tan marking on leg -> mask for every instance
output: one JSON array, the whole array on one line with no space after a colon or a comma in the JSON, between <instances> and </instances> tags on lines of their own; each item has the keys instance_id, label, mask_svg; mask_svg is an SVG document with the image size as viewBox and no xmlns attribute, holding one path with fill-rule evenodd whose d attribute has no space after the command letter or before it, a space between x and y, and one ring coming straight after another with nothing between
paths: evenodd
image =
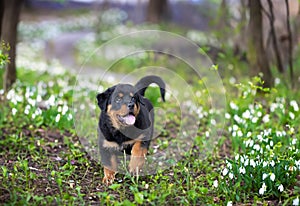
<instances>
[{"instance_id":1,"label":"tan marking on leg","mask_svg":"<svg viewBox=\"0 0 300 206\"><path fill-rule=\"evenodd\" d=\"M119 148L119 146L116 142L104 140L103 143L103 147L108 148Z\"/></svg>"},{"instance_id":2,"label":"tan marking on leg","mask_svg":"<svg viewBox=\"0 0 300 206\"><path fill-rule=\"evenodd\" d=\"M117 166L118 162L117 164L117 159L116 155L112 155L111 158L111 169L112 167L113 171L117 171L117 170L118 164Z\"/></svg>"},{"instance_id":3,"label":"tan marking on leg","mask_svg":"<svg viewBox=\"0 0 300 206\"><path fill-rule=\"evenodd\" d=\"M114 180L116 172L112 170L105 167L104 168L104 176L102 180L102 183L106 184L107 186L112 184Z\"/></svg>"},{"instance_id":4,"label":"tan marking on leg","mask_svg":"<svg viewBox=\"0 0 300 206\"><path fill-rule=\"evenodd\" d=\"M140 171L143 166L144 165L147 152L147 149L142 147L141 145L141 141L137 141L133 146L131 153L131 158L129 164L129 172L136 174L139 170Z\"/></svg>"}]
</instances>

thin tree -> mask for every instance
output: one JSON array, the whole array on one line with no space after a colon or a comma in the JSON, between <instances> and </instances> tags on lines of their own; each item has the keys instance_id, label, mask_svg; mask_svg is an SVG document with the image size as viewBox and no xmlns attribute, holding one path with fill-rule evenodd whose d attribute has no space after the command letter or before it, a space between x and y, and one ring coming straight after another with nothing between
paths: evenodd
<instances>
[{"instance_id":1,"label":"thin tree","mask_svg":"<svg viewBox=\"0 0 300 206\"><path fill-rule=\"evenodd\" d=\"M166 0L149 0L147 11L147 21L154 23L157 23L161 21L164 17L168 15L168 1Z\"/></svg>"},{"instance_id":2,"label":"thin tree","mask_svg":"<svg viewBox=\"0 0 300 206\"><path fill-rule=\"evenodd\" d=\"M10 45L9 56L10 59L8 64L6 65L4 77L4 83L3 87L6 92L12 85L16 80L16 65L15 61L16 57L17 32L17 27L22 6L24 0L1 0L1 10L0 14L3 13L0 17L1 33L1 39L3 40Z\"/></svg>"},{"instance_id":3,"label":"thin tree","mask_svg":"<svg viewBox=\"0 0 300 206\"><path fill-rule=\"evenodd\" d=\"M290 22L290 13L288 0L285 0L286 9L287 15L286 19L288 35L288 58L290 73L290 77L292 85L293 88L294 86L294 78L293 65L292 56L293 58L293 53L292 38L293 40L292 34Z\"/></svg>"},{"instance_id":4,"label":"thin tree","mask_svg":"<svg viewBox=\"0 0 300 206\"><path fill-rule=\"evenodd\" d=\"M266 51L263 45L263 26L262 9L262 5L260 0L250 0L249 3L250 18L249 25L249 30L252 32L249 32L248 53L249 63L250 61L251 70L253 75L257 75L259 72L263 73L263 79L265 83L264 85L268 87L272 86L273 79L268 59L266 53Z\"/></svg>"},{"instance_id":5,"label":"thin tree","mask_svg":"<svg viewBox=\"0 0 300 206\"><path fill-rule=\"evenodd\" d=\"M272 0L268 0L267 2L268 2L270 13L270 15L267 15L269 18L271 31L270 29L270 32L273 43L274 50L277 62L277 67L278 71L282 73L284 72L284 68L280 54L279 47L278 48L278 43L277 39L278 39L276 34L274 22L275 22L275 18L273 9L273 5Z\"/></svg>"}]
</instances>

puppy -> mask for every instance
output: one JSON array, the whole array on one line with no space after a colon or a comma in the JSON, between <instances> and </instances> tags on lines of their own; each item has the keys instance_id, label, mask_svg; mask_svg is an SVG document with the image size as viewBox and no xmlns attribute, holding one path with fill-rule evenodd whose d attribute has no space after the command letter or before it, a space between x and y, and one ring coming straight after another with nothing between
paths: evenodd
<instances>
[{"instance_id":1,"label":"puppy","mask_svg":"<svg viewBox=\"0 0 300 206\"><path fill-rule=\"evenodd\" d=\"M165 83L160 77L152 75L150 76L146 76L138 81L135 86L128 84L119 84L109 88L105 91L97 95L98 106L100 107L101 111L98 127L99 141L99 145L101 160L104 167L104 177L102 182L108 185L112 184L120 162L118 157L123 156L124 152L129 155L131 155L128 167L130 173L136 174L141 170L144 164L146 155L152 138L153 132L154 113L153 106L149 100L144 97L145 91L151 83L156 83L160 88L162 100L165 101Z\"/></svg>"}]
</instances>

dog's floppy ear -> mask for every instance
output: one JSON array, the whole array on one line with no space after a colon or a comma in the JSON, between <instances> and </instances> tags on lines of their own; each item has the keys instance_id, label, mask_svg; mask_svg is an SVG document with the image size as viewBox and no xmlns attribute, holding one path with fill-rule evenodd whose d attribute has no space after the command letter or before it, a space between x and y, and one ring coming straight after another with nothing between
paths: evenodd
<instances>
[{"instance_id":1,"label":"dog's floppy ear","mask_svg":"<svg viewBox=\"0 0 300 206\"><path fill-rule=\"evenodd\" d=\"M97 101L98 105L102 111L105 111L107 107L109 99L111 95L115 89L115 85L114 87L109 88L105 91L103 93L99 93L97 96Z\"/></svg>"},{"instance_id":2,"label":"dog's floppy ear","mask_svg":"<svg viewBox=\"0 0 300 206\"><path fill-rule=\"evenodd\" d=\"M140 104L145 105L144 97L140 94L138 93L136 93L136 96L135 96L137 100Z\"/></svg>"}]
</instances>

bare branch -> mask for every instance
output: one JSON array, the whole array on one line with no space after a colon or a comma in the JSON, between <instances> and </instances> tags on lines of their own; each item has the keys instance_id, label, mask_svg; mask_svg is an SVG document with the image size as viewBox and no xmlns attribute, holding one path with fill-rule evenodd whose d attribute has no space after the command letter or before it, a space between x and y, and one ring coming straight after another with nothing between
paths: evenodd
<instances>
[{"instance_id":1,"label":"bare branch","mask_svg":"<svg viewBox=\"0 0 300 206\"><path fill-rule=\"evenodd\" d=\"M294 87L294 83L293 79L294 77L293 66L292 55L293 57L292 40L292 35L290 21L290 16L289 5L288 0L285 0L287 16L286 19L288 34L288 57L290 73L290 77L292 85L292 89Z\"/></svg>"},{"instance_id":2,"label":"bare branch","mask_svg":"<svg viewBox=\"0 0 300 206\"><path fill-rule=\"evenodd\" d=\"M273 5L272 0L268 0L268 3L270 11L270 21L271 31L273 43L274 50L277 61L277 65L279 72L283 73L284 69L281 59L277 42L276 32L274 26L275 16L274 18Z\"/></svg>"}]
</instances>

